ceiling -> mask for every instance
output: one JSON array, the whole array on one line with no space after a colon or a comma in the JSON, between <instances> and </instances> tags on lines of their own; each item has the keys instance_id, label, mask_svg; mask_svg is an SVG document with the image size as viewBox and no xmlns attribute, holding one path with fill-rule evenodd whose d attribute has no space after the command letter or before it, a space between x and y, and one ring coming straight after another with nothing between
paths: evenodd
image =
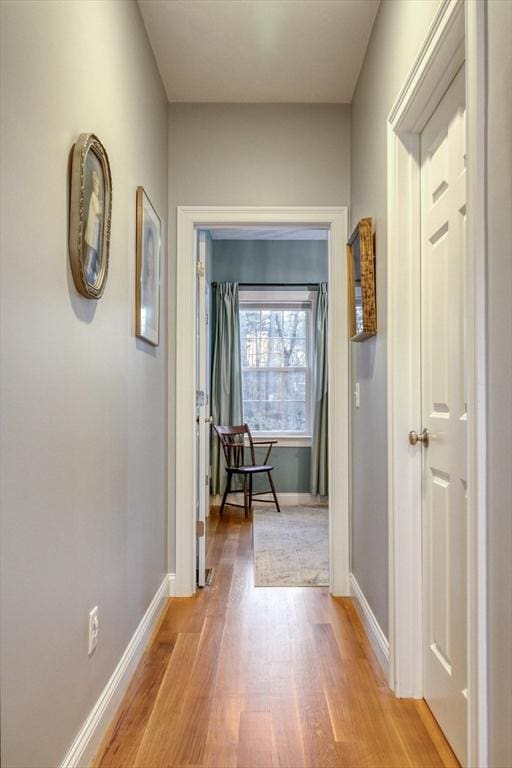
<instances>
[{"instance_id":1,"label":"ceiling","mask_svg":"<svg viewBox=\"0 0 512 768\"><path fill-rule=\"evenodd\" d=\"M347 103L351 100L380 0L138 0L147 31L170 102L246 102Z\"/></svg>"},{"instance_id":2,"label":"ceiling","mask_svg":"<svg viewBox=\"0 0 512 768\"><path fill-rule=\"evenodd\" d=\"M213 240L307 240L328 240L328 230L319 228L294 228L281 226L283 227L266 228L262 227L256 228L217 227L208 229Z\"/></svg>"}]
</instances>

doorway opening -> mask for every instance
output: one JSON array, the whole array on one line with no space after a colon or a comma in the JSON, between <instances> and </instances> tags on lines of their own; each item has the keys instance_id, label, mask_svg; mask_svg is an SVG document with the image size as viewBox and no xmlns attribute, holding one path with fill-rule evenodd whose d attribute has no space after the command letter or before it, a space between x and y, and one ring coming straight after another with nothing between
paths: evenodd
<instances>
[{"instance_id":1,"label":"doorway opening","mask_svg":"<svg viewBox=\"0 0 512 768\"><path fill-rule=\"evenodd\" d=\"M202 502L205 518L209 502L209 470L202 473L202 466L206 467L206 434L210 427L210 411L205 389L197 386L201 375L206 383L208 365L204 362L208 351L205 332L202 359L198 354L201 323L196 322L202 304L205 315L211 298L197 288L197 274L204 271L206 285L207 260L201 266L201 247L205 256L208 238L214 243L218 229L268 229L316 230L323 233L318 241L326 248L327 280L330 286L327 342L329 399L327 409L328 438L327 442L329 495L328 520L328 582L331 595L349 595L348 562L349 477L348 466L349 393L345 245L347 234L347 212L345 208L271 208L178 208L178 233L177 382L176 437L178 447L176 477L176 595L191 595L196 589L197 563L201 558L203 521L199 512ZM273 307L254 307L261 297L261 285L242 285L242 324L252 324L246 343L246 364L250 362L251 344L268 344L271 338L265 329L271 317L275 327L286 320L297 324L296 349L310 343L306 329L312 325L317 298L311 289L312 277L297 280L289 277L286 281L272 280L276 283L288 282L286 293L294 293L294 310L276 306L279 285L272 286L272 297L266 299ZM303 439L312 419L305 409L309 385L300 371L296 370L296 391L302 396L302 407L295 409L286 407L288 421L282 422L282 409L251 402L251 373L255 373L249 363L246 367L247 380L245 384L246 406L250 411L257 438L264 439L260 425L277 427L283 435L285 426L303 427ZM302 501L301 490L295 490L295 501ZM279 458L277 446L272 445L273 457ZM258 283L263 278L257 277L244 283ZM273 372L257 370L257 377ZM288 371L280 371L281 378L288 376ZM301 468L295 470L303 482ZM243 516L243 509L235 512ZM300 326L305 332L299 335ZM256 331L258 316L260 325Z\"/></svg>"},{"instance_id":2,"label":"doorway opening","mask_svg":"<svg viewBox=\"0 0 512 768\"><path fill-rule=\"evenodd\" d=\"M328 436L327 429L328 385L327 335L328 313L328 230L324 227L219 227L198 229L197 312L197 398L204 408L204 414L197 413L197 477L205 479L206 491L198 487L197 508L199 538L197 544L198 586L205 585L209 566L207 553L208 515L211 508L215 516L231 514L244 523L248 517L252 528L255 586L329 586ZM248 433L222 434L222 429L247 424ZM230 444L247 442L241 449Z\"/></svg>"}]
</instances>

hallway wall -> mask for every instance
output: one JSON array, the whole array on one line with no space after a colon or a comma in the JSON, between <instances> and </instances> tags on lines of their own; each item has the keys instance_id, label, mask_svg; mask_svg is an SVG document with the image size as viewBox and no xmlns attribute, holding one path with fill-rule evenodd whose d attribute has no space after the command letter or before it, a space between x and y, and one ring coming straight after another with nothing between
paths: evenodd
<instances>
[{"instance_id":1,"label":"hallway wall","mask_svg":"<svg viewBox=\"0 0 512 768\"><path fill-rule=\"evenodd\" d=\"M169 196L169 269L176 271L176 205L318 206L341 206L349 204L349 177L350 107L346 105L250 104L170 104L169 109ZM175 321L175 294L171 300L171 327ZM175 440L169 447L172 467L175 454ZM172 360L175 354L174 341L170 338L170 353ZM171 415L171 434L174 434L175 414ZM175 381L169 383L174 401ZM175 539L171 540L171 554L174 558ZM189 342L193 344L193 328ZM171 571L175 562L171 559Z\"/></svg>"},{"instance_id":2,"label":"hallway wall","mask_svg":"<svg viewBox=\"0 0 512 768\"><path fill-rule=\"evenodd\" d=\"M352 346L352 380L360 383L360 409L352 409L353 428L352 439L353 460L352 515L352 570L385 634L389 637L388 612L388 527L387 504L387 379L386 347L387 281L386 277L387 205L387 116L415 58L439 4L437 0L389 0L381 3L353 98L351 126L351 223L352 229L361 217L372 216L376 232L377 318L378 336Z\"/></svg>"},{"instance_id":3,"label":"hallway wall","mask_svg":"<svg viewBox=\"0 0 512 768\"><path fill-rule=\"evenodd\" d=\"M135 197L137 184L143 184L165 224L167 216L167 103L136 3L116 0L65 2L1 2L1 126L2 130L1 243L2 579L2 765L23 768L58 766L112 673L163 578L166 568L166 267L164 242L161 341L156 349L134 338ZM112 232L109 277L103 298L97 302L77 295L68 264L69 155L75 139L85 131L95 131L108 150L113 178ZM90 658L87 653L88 612L99 606L99 646Z\"/></svg>"}]
</instances>

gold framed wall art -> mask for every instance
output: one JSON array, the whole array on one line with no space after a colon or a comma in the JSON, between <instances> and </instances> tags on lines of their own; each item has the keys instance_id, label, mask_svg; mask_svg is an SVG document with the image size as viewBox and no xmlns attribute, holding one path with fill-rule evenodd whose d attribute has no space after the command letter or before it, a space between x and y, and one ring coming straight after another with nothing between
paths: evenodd
<instances>
[{"instance_id":1,"label":"gold framed wall art","mask_svg":"<svg viewBox=\"0 0 512 768\"><path fill-rule=\"evenodd\" d=\"M161 221L143 187L138 186L136 196L136 299L135 303L136 311L136 335L155 346L159 345L160 286L161 236Z\"/></svg>"},{"instance_id":2,"label":"gold framed wall art","mask_svg":"<svg viewBox=\"0 0 512 768\"><path fill-rule=\"evenodd\" d=\"M360 220L347 244L348 296L349 328L350 341L359 342L377 334L375 265L374 242L372 227L372 219L368 217Z\"/></svg>"},{"instance_id":3,"label":"gold framed wall art","mask_svg":"<svg viewBox=\"0 0 512 768\"><path fill-rule=\"evenodd\" d=\"M110 167L107 152L97 136L91 133L81 133L75 144L72 153L70 201L69 247L70 263L75 285L79 293L89 299L99 299L104 291L108 274L112 199L112 183Z\"/></svg>"}]
</instances>

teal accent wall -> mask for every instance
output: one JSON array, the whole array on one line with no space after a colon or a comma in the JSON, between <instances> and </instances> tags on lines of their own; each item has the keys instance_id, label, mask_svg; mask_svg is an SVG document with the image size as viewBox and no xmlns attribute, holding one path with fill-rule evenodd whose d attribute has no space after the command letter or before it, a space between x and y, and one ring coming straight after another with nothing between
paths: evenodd
<instances>
[{"instance_id":1,"label":"teal accent wall","mask_svg":"<svg viewBox=\"0 0 512 768\"><path fill-rule=\"evenodd\" d=\"M211 264L208 269L208 277L213 282L261 283L263 289L266 284L295 283L314 284L328 281L328 244L326 240L303 241L275 240L212 240ZM310 493L310 474L311 448L304 446L274 446L269 463L274 466L273 479L278 493ZM266 475L254 480L254 491L266 490L268 486ZM265 453L259 450L257 457L263 460Z\"/></svg>"},{"instance_id":2,"label":"teal accent wall","mask_svg":"<svg viewBox=\"0 0 512 768\"><path fill-rule=\"evenodd\" d=\"M277 492L286 493L310 493L310 478L311 448L295 446L285 447L274 446L269 461L274 468L272 475ZM266 490L269 486L266 474L255 478L253 488L256 491ZM260 450L256 452L256 461L263 461L265 456L264 451Z\"/></svg>"},{"instance_id":3,"label":"teal accent wall","mask_svg":"<svg viewBox=\"0 0 512 768\"><path fill-rule=\"evenodd\" d=\"M328 244L326 240L303 241L251 240L212 240L212 266L210 274L213 281L227 281L255 283L287 283L291 282L316 283L328 281Z\"/></svg>"}]
</instances>

